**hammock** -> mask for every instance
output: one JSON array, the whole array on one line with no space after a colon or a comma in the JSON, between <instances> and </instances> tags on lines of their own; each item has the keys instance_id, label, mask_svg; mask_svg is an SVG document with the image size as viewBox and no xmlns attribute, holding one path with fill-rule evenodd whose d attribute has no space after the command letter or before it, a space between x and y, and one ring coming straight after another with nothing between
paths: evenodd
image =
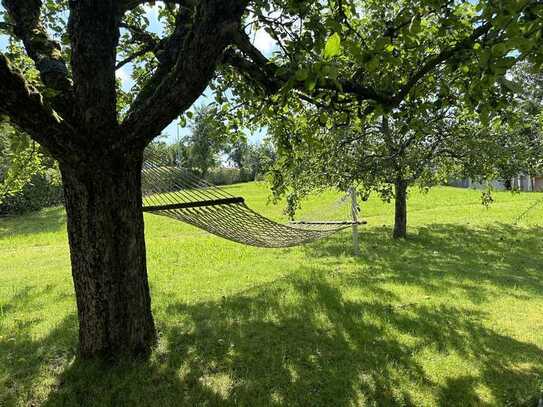
<instances>
[{"instance_id":1,"label":"hammock","mask_svg":"<svg viewBox=\"0 0 543 407\"><path fill-rule=\"evenodd\" d=\"M242 197L237 197L221 189L198 178L188 170L165 164L154 158L144 163L142 174L143 212L166 216L189 224L223 238L247 245L269 248L291 247L324 238L356 224L362 224L366 222L343 221L339 222L316 222L304 221L294 222L289 225L279 224L257 213L248 207Z\"/></svg>"}]
</instances>

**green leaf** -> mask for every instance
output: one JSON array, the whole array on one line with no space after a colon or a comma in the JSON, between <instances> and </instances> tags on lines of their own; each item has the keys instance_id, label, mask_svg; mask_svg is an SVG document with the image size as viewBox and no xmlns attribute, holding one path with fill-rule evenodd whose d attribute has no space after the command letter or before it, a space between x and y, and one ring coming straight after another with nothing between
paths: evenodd
<instances>
[{"instance_id":1,"label":"green leaf","mask_svg":"<svg viewBox=\"0 0 543 407\"><path fill-rule=\"evenodd\" d=\"M379 65L379 61L377 58L373 58L367 63L366 68L368 71L369 72L375 72Z\"/></svg>"},{"instance_id":2,"label":"green leaf","mask_svg":"<svg viewBox=\"0 0 543 407\"><path fill-rule=\"evenodd\" d=\"M304 69L301 69L297 71L295 75L296 79L296 80L301 81L305 81L308 77L308 71Z\"/></svg>"},{"instance_id":3,"label":"green leaf","mask_svg":"<svg viewBox=\"0 0 543 407\"><path fill-rule=\"evenodd\" d=\"M393 53L395 49L395 46L393 44L389 44L385 46L385 51L389 53Z\"/></svg>"},{"instance_id":4,"label":"green leaf","mask_svg":"<svg viewBox=\"0 0 543 407\"><path fill-rule=\"evenodd\" d=\"M328 116L325 112L321 112L321 114L319 116L319 121L321 125L326 125L329 120Z\"/></svg>"},{"instance_id":5,"label":"green leaf","mask_svg":"<svg viewBox=\"0 0 543 407\"><path fill-rule=\"evenodd\" d=\"M334 34L330 36L326 42L325 46L324 55L325 58L332 58L340 54L341 50L341 38L339 34L338 33L334 33Z\"/></svg>"},{"instance_id":6,"label":"green leaf","mask_svg":"<svg viewBox=\"0 0 543 407\"><path fill-rule=\"evenodd\" d=\"M307 91L311 92L315 89L316 85L316 81L314 78L310 78L310 77L305 80L305 87Z\"/></svg>"}]
</instances>

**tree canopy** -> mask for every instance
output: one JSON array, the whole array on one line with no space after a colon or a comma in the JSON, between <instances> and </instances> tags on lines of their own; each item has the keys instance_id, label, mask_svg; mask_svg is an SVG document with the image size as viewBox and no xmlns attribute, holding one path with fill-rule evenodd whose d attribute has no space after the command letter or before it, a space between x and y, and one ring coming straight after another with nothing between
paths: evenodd
<instances>
[{"instance_id":1,"label":"tree canopy","mask_svg":"<svg viewBox=\"0 0 543 407\"><path fill-rule=\"evenodd\" d=\"M393 184L418 182L425 187L445 176L444 167L474 176L487 176L491 172L487 165L507 150L494 147L499 145L496 116L504 113L511 100L512 83L505 75L519 61L530 58L535 69L540 68L541 6L538 2L504 2L498 5L482 2L355 2L330 1L322 4L323 10L305 7L303 17L290 18L281 13L270 16L257 14L257 19L279 43L276 51L269 59L249 44L249 36L241 35L236 42L248 58L237 52L228 53L227 58L233 68L224 68L221 84L217 86L219 96L228 87L234 89L235 103L242 106L240 115L271 130L279 147L279 166L274 173L274 188L277 194L290 193L289 203L296 205L298 198L315 189L331 186L345 190L352 184L358 185L364 195L375 189L385 198L393 196ZM470 154L475 146L488 154ZM513 155L502 154L502 160Z\"/></svg>"}]
</instances>

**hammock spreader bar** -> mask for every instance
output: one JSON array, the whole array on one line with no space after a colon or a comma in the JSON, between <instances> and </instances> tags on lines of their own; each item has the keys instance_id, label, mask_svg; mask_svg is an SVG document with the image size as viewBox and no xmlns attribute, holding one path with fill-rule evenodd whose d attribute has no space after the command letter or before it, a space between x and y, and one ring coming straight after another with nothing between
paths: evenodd
<instances>
[{"instance_id":1,"label":"hammock spreader bar","mask_svg":"<svg viewBox=\"0 0 543 407\"><path fill-rule=\"evenodd\" d=\"M154 206L144 206L143 209L144 212L151 212L181 209L212 206L228 204L235 203L244 203L244 198L240 197L235 197L231 198L217 199L191 202L186 202L174 204L170 204Z\"/></svg>"},{"instance_id":2,"label":"hammock spreader bar","mask_svg":"<svg viewBox=\"0 0 543 407\"><path fill-rule=\"evenodd\" d=\"M363 225L367 224L367 221L289 221L288 223L291 225L352 225Z\"/></svg>"}]
</instances>

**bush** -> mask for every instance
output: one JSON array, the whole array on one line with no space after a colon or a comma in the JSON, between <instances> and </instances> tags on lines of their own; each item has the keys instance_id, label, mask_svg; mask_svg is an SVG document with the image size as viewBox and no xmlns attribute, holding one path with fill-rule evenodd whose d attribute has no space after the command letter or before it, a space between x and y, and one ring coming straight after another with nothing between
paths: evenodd
<instances>
[{"instance_id":1,"label":"bush","mask_svg":"<svg viewBox=\"0 0 543 407\"><path fill-rule=\"evenodd\" d=\"M221 168L216 168L209 171L206 177L206 181L210 182L211 184L218 185L229 185L237 183L241 183L254 181L254 177L251 172L244 169L229 168L219 167Z\"/></svg>"},{"instance_id":2,"label":"bush","mask_svg":"<svg viewBox=\"0 0 543 407\"><path fill-rule=\"evenodd\" d=\"M0 216L19 214L38 210L63 203L63 190L59 178L58 171L54 169L48 169L44 175L38 174L33 176L31 182L22 189L22 191L12 196L6 197L0 205ZM178 189L177 185L179 181L180 174L162 169L157 169L151 170L147 168L143 170L142 183L143 190L151 191L155 189L162 191L174 191ZM210 170L205 178L207 182L216 185L229 185L254 181L254 175L247 169L227 168L221 167Z\"/></svg>"},{"instance_id":3,"label":"bush","mask_svg":"<svg viewBox=\"0 0 543 407\"><path fill-rule=\"evenodd\" d=\"M61 204L63 203L63 191L62 186L58 178L58 172L53 169L49 169L43 174L37 174L33 176L31 182L24 187L21 192L11 196L6 197L0 205L0 215L10 215L39 210L43 208Z\"/></svg>"}]
</instances>

